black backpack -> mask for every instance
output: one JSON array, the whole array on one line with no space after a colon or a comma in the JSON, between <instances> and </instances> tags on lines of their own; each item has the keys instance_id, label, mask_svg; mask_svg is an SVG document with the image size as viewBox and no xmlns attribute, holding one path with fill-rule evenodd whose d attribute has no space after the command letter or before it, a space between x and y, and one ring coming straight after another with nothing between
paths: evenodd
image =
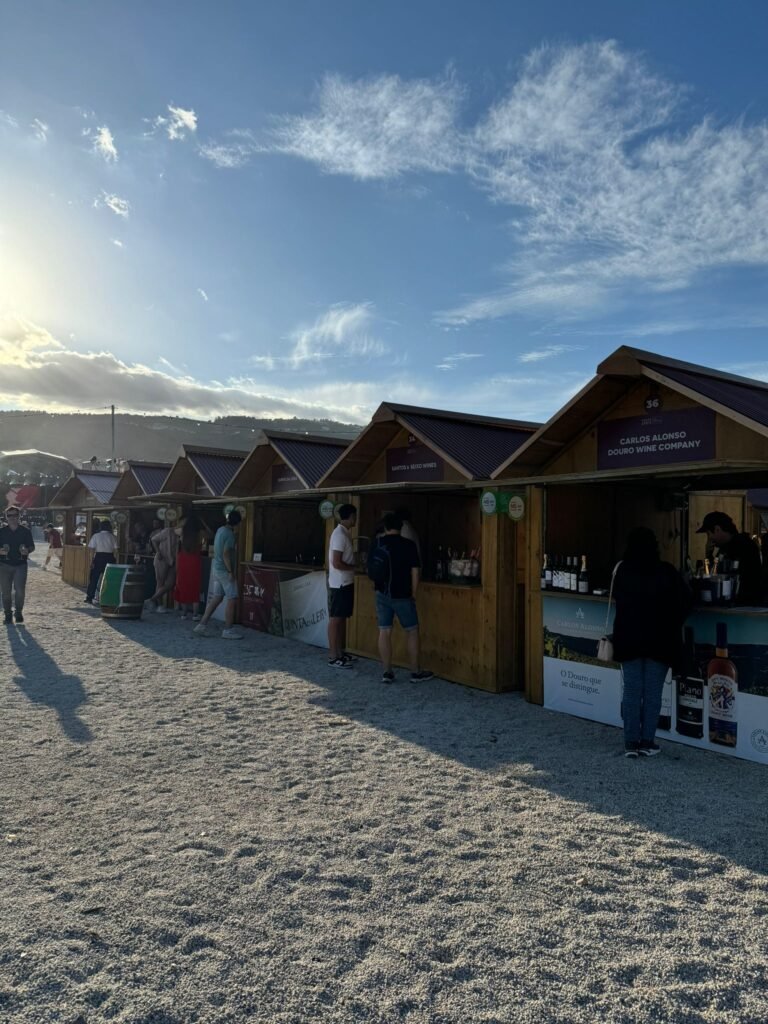
<instances>
[{"instance_id":1,"label":"black backpack","mask_svg":"<svg viewBox=\"0 0 768 1024\"><path fill-rule=\"evenodd\" d=\"M381 589L388 593L391 585L392 568L391 557L388 547L380 543L376 543L374 547L369 551L367 566L368 577L373 581L376 587Z\"/></svg>"}]
</instances>

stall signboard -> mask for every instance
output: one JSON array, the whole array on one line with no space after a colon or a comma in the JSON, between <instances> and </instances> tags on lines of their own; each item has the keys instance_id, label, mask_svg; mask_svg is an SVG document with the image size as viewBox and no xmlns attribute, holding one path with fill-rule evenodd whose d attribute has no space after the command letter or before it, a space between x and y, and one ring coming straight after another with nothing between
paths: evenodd
<instances>
[{"instance_id":1,"label":"stall signboard","mask_svg":"<svg viewBox=\"0 0 768 1024\"><path fill-rule=\"evenodd\" d=\"M483 492L480 497L481 510L486 515L500 514L507 515L514 521L521 521L525 515L525 495L521 492L496 492L488 490Z\"/></svg>"},{"instance_id":2,"label":"stall signboard","mask_svg":"<svg viewBox=\"0 0 768 1024\"><path fill-rule=\"evenodd\" d=\"M333 517L335 509L335 505L333 501L329 499L324 499L319 506L319 514L324 519L330 519Z\"/></svg>"},{"instance_id":3,"label":"stall signboard","mask_svg":"<svg viewBox=\"0 0 768 1024\"><path fill-rule=\"evenodd\" d=\"M304 486L294 471L288 466L284 464L273 464L271 474L272 492L275 493L302 490Z\"/></svg>"},{"instance_id":4,"label":"stall signboard","mask_svg":"<svg viewBox=\"0 0 768 1024\"><path fill-rule=\"evenodd\" d=\"M283 635L279 577L278 572L247 565L244 572L243 587L241 599L241 622L244 626L275 635Z\"/></svg>"},{"instance_id":5,"label":"stall signboard","mask_svg":"<svg viewBox=\"0 0 768 1024\"><path fill-rule=\"evenodd\" d=\"M288 638L294 639L323 648L328 648L328 599L326 575L322 571L305 574L294 579L280 581L283 635Z\"/></svg>"},{"instance_id":6,"label":"stall signboard","mask_svg":"<svg viewBox=\"0 0 768 1024\"><path fill-rule=\"evenodd\" d=\"M443 481L445 468L444 460L426 446L418 443L414 443L406 447L386 449L386 472L387 482L404 482Z\"/></svg>"},{"instance_id":7,"label":"stall signboard","mask_svg":"<svg viewBox=\"0 0 768 1024\"><path fill-rule=\"evenodd\" d=\"M694 611L685 624L694 630L695 663L686 674L668 680L662 705L663 727L656 733L660 738L768 765L768 613L734 610L727 613L710 610ZM544 668L544 707L621 728L621 673L619 665L597 661L597 642L605 631L607 602L543 595ZM725 706L722 685L715 686L708 677L708 667L715 657L716 623L721 622L727 627L728 659L734 668ZM728 718L728 730L721 728L724 717ZM613 615L612 608L608 626L610 632Z\"/></svg>"},{"instance_id":8,"label":"stall signboard","mask_svg":"<svg viewBox=\"0 0 768 1024\"><path fill-rule=\"evenodd\" d=\"M711 460L715 458L715 413L705 407L670 411L654 411L642 416L603 421L597 427L597 469L604 470Z\"/></svg>"},{"instance_id":9,"label":"stall signboard","mask_svg":"<svg viewBox=\"0 0 768 1024\"><path fill-rule=\"evenodd\" d=\"M484 514L489 515L494 515L497 511L497 494L492 491L484 491L481 495L480 499L481 509Z\"/></svg>"}]
</instances>

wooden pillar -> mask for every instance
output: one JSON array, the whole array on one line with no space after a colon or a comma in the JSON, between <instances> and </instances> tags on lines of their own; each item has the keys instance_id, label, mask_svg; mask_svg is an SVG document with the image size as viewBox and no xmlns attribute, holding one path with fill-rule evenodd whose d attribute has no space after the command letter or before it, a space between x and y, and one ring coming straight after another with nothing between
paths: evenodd
<instances>
[{"instance_id":1,"label":"wooden pillar","mask_svg":"<svg viewBox=\"0 0 768 1024\"><path fill-rule=\"evenodd\" d=\"M529 487L527 497L527 538L525 558L526 595L525 638L525 694L528 701L543 705L543 633L541 581L541 568L543 557L544 508L545 492L543 487Z\"/></svg>"}]
</instances>

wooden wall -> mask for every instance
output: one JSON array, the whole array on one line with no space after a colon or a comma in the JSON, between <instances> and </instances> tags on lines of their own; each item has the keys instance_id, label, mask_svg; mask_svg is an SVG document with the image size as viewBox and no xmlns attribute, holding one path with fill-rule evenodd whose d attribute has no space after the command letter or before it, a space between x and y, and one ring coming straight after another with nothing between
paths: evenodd
<instances>
[{"instance_id":1,"label":"wooden wall","mask_svg":"<svg viewBox=\"0 0 768 1024\"><path fill-rule=\"evenodd\" d=\"M386 473L386 451L390 449L407 447L410 434L407 430L402 429L397 434L373 462L357 483L364 484L378 484L387 482ZM445 469L444 482L450 482L465 483L467 478L445 461Z\"/></svg>"}]
</instances>

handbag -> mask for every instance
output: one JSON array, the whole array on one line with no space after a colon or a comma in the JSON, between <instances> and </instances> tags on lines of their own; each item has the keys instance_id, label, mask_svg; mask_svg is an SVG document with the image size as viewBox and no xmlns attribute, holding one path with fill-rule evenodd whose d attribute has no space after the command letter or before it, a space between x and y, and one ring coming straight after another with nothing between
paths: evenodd
<instances>
[{"instance_id":1,"label":"handbag","mask_svg":"<svg viewBox=\"0 0 768 1024\"><path fill-rule=\"evenodd\" d=\"M604 631L604 635L599 639L597 647L597 659L602 662L614 662L614 654L613 635L608 633L608 629L614 584L616 575L621 562L620 560L614 568L611 579Z\"/></svg>"}]
</instances>

